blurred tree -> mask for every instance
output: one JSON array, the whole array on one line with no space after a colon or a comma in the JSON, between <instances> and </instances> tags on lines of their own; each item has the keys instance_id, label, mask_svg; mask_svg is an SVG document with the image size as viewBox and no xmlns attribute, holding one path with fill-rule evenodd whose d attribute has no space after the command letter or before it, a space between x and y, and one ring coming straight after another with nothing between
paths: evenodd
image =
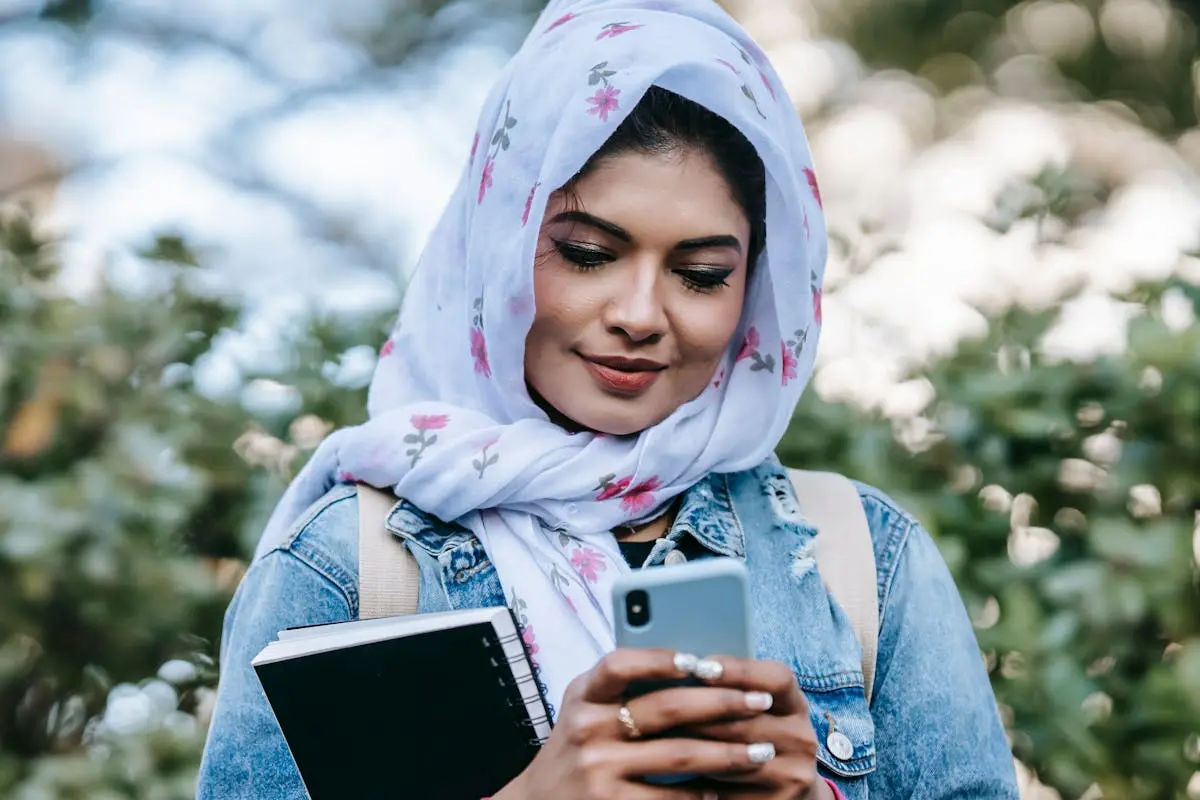
<instances>
[{"instance_id":1,"label":"blurred tree","mask_svg":"<svg viewBox=\"0 0 1200 800\"><path fill-rule=\"evenodd\" d=\"M1197 46L1200 6L1194 3L1159 0L912 0L865 0L856 4L817 0L831 34L844 39L871 68L897 68L927 80L944 91L981 83L1007 96L1041 101L1052 100L1110 101L1123 104L1145 125L1165 138L1197 125L1196 84L1192 65Z\"/></svg>"},{"instance_id":2,"label":"blurred tree","mask_svg":"<svg viewBox=\"0 0 1200 800\"><path fill-rule=\"evenodd\" d=\"M1133 312L1123 352L1080 362L1051 357L1044 343L1077 289L1038 307L979 308L990 319L985 335L962 342L950 356L914 368L908 378L925 383L933 399L918 414L887 420L806 397L781 451L786 461L823 464L888 489L932 530L948 560L975 620L1018 758L1064 797L1155 798L1200 796L1200 443L1200 274L1194 254L1179 254L1190 276L1141 285L1116 297ZM1160 0L932 0L818 2L821 32L846 42L869 73L900 75L930 100L928 122L939 140L970 120L961 103L978 110L1003 100L1023 101L1063 123L1080 110L1091 111L1061 161L1006 187L988 223L1003 237L1015 223L1024 237L1037 222L1030 272L1049 249L1068 252L1103 220L1110 203L1144 171L1196 166L1197 99L1198 5ZM1116 119L1156 147L1111 146ZM848 93L834 94L823 111L836 116Z\"/></svg>"},{"instance_id":3,"label":"blurred tree","mask_svg":"<svg viewBox=\"0 0 1200 800\"><path fill-rule=\"evenodd\" d=\"M963 341L952 355L913 371L910 379L927 381L933 398L917 416L890 420L821 402L812 392L805 397L779 453L786 462L827 467L885 488L930 529L950 564L973 617L1017 755L1044 783L1075 799L1095 784L1106 798L1182 798L1200 759L1200 413L1200 286L1177 278L1138 288L1122 298L1140 310L1130 325L1127 351L1079 363L1050 358L1042 345L1061 309L1031 310L1015 306L992 316L985 336Z\"/></svg>"},{"instance_id":4,"label":"blurred tree","mask_svg":"<svg viewBox=\"0 0 1200 800\"><path fill-rule=\"evenodd\" d=\"M195 391L192 371L222 333L238 322L241 312L234 301L202 291L193 257L176 237L163 237L141 255L159 285L136 293L116 290L106 279L83 301L68 295L61 283L54 246L37 239L25 215L9 211L0 224L0 631L0 797L115 797L189 796L201 734L194 717L214 676L212 658L223 611L264 513L287 477L326 430L324 423L284 411L251 415L236 403L216 402ZM381 343L390 320L375 318L345 323L317 320L269 374L246 375L246 381L284 381L299 392L298 404L341 426L362 419L364 389L331 383L328 374L351 344ZM85 749L111 754L105 761L86 757Z\"/></svg>"}]
</instances>

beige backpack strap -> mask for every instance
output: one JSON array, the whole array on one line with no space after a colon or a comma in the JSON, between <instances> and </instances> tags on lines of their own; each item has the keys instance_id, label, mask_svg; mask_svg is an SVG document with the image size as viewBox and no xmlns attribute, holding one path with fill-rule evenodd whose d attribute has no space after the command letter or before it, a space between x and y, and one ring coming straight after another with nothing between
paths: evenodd
<instances>
[{"instance_id":1,"label":"beige backpack strap","mask_svg":"<svg viewBox=\"0 0 1200 800\"><path fill-rule=\"evenodd\" d=\"M392 494L359 483L357 490L359 525L359 619L409 615L415 613L418 607L420 574L417 563L402 541L387 529L385 520L398 499Z\"/></svg>"},{"instance_id":2,"label":"beige backpack strap","mask_svg":"<svg viewBox=\"0 0 1200 800\"><path fill-rule=\"evenodd\" d=\"M879 622L877 572L870 529L857 487L848 478L832 473L788 469L789 475L802 511L819 532L816 541L816 559L827 590L849 617L862 650L862 666L867 702L872 698L878 640Z\"/></svg>"}]
</instances>

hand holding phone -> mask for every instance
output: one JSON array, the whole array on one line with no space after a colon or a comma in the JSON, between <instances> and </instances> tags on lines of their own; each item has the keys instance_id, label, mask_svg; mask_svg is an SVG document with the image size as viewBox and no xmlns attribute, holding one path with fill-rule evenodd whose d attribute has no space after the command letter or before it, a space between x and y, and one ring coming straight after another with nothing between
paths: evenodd
<instances>
[{"instance_id":1,"label":"hand holding phone","mask_svg":"<svg viewBox=\"0 0 1200 800\"><path fill-rule=\"evenodd\" d=\"M671 733L691 727L765 718L771 699L768 693L717 686L674 687L628 700L630 683L667 683L683 681L691 675L698 660L667 650L619 649L606 656L592 669L568 685L552 735L527 769L508 786L494 796L494 800L534 800L569 797L575 800L607 800L613 797L690 796L685 792L672 795L647 794L646 775L672 776L676 782L702 774L731 774L753 777L766 767L764 757L773 755L762 742L746 743ZM634 723L632 731L624 719L624 713ZM739 661L730 660L732 672ZM698 787L694 796L703 797Z\"/></svg>"}]
</instances>

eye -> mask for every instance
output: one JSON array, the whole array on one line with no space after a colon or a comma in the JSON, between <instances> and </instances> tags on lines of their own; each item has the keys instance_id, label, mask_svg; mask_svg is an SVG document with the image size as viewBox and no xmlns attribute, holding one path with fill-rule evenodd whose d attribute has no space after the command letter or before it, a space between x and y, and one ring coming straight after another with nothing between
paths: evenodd
<instances>
[{"instance_id":1,"label":"eye","mask_svg":"<svg viewBox=\"0 0 1200 800\"><path fill-rule=\"evenodd\" d=\"M720 287L728 285L727 278L732 274L733 270L720 268L694 268L676 271L681 278L688 289L703 293L710 293L715 291Z\"/></svg>"},{"instance_id":2,"label":"eye","mask_svg":"<svg viewBox=\"0 0 1200 800\"><path fill-rule=\"evenodd\" d=\"M601 249L558 240L554 240L555 248L561 257L584 270L597 268L613 261L615 257Z\"/></svg>"}]
</instances>

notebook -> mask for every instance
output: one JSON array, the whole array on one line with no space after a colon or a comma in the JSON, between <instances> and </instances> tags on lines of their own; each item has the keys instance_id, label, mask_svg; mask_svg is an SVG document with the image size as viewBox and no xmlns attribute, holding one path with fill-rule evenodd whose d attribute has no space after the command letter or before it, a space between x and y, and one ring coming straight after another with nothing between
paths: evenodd
<instances>
[{"instance_id":1,"label":"notebook","mask_svg":"<svg viewBox=\"0 0 1200 800\"><path fill-rule=\"evenodd\" d=\"M526 767L550 733L550 722L538 680L512 614L506 606L331 624L283 631L252 662L312 800L346 800L406 797L476 800L497 792Z\"/></svg>"}]
</instances>

